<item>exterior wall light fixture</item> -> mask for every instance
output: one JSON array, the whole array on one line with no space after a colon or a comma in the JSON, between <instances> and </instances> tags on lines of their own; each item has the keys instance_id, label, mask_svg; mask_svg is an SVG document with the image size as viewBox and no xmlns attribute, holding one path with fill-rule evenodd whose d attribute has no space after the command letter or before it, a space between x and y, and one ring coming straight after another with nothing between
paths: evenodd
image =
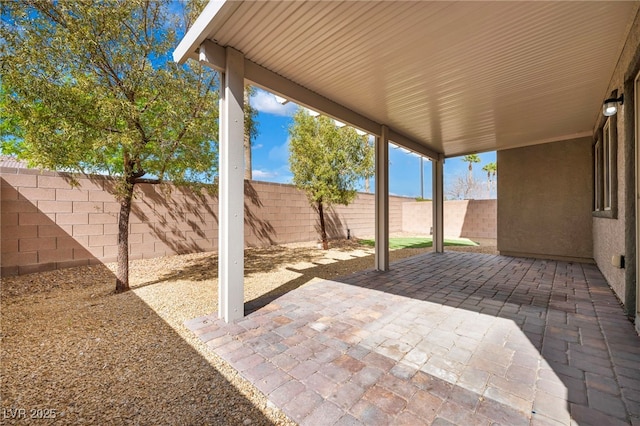
<instances>
[{"instance_id":1,"label":"exterior wall light fixture","mask_svg":"<svg viewBox=\"0 0 640 426\"><path fill-rule=\"evenodd\" d=\"M604 116L612 116L616 114L618 110L618 103L623 106L624 98L624 94L622 94L616 98L617 91L613 91L610 98L606 99L603 103L603 112Z\"/></svg>"}]
</instances>

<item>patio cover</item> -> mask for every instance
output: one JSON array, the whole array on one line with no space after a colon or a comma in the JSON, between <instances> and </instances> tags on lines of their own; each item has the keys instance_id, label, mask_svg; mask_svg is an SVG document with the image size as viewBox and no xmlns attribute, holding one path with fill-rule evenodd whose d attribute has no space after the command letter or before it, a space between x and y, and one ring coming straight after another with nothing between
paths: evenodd
<instances>
[{"instance_id":1,"label":"patio cover","mask_svg":"<svg viewBox=\"0 0 640 426\"><path fill-rule=\"evenodd\" d=\"M445 157L572 139L591 135L617 61L638 8L638 2L499 2L299 1L295 2L211 1L174 51L174 60L198 59L223 73L220 146L221 228L233 230L220 235L221 315L228 320L242 316L238 303L242 304L242 250L232 246L229 235L239 241L244 214L238 201L242 196L242 125L242 95L239 88L246 81L377 136L376 199L376 268L388 269L388 185L386 149L390 141L434 160L434 237L436 250L442 250L442 163Z\"/></svg>"}]
</instances>

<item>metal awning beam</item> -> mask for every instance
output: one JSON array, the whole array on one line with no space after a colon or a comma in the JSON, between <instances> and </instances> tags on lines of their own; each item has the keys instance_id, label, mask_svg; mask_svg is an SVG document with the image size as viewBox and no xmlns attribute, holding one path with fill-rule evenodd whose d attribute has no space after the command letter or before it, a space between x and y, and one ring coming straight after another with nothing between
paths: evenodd
<instances>
[{"instance_id":1,"label":"metal awning beam","mask_svg":"<svg viewBox=\"0 0 640 426\"><path fill-rule=\"evenodd\" d=\"M245 72L245 79L256 86L283 97L297 104L316 111L380 138L382 125L292 81L245 58L244 68ZM223 73L226 65L225 48L209 40L204 40L200 46L198 58L200 62ZM389 129L389 140L416 153L432 159L437 159L440 154L411 139L392 129Z\"/></svg>"}]
</instances>

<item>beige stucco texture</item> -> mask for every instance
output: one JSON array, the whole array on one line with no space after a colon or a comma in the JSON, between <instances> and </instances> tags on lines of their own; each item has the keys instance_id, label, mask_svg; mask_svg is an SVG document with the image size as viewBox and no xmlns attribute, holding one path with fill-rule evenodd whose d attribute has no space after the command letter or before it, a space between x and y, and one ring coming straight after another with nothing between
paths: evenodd
<instances>
[{"instance_id":1,"label":"beige stucco texture","mask_svg":"<svg viewBox=\"0 0 640 426\"><path fill-rule=\"evenodd\" d=\"M497 156L500 171L498 177L498 249L502 254L535 257L587 261L593 261L592 216L592 139L589 137L500 151Z\"/></svg>"}]
</instances>

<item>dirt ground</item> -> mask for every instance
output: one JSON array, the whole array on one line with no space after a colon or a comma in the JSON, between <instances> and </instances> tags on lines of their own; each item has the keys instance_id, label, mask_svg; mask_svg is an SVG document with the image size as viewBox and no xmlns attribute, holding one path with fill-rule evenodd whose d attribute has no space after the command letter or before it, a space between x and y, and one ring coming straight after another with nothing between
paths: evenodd
<instances>
[{"instance_id":1,"label":"dirt ground","mask_svg":"<svg viewBox=\"0 0 640 426\"><path fill-rule=\"evenodd\" d=\"M184 321L217 311L217 255L212 252L133 261L130 266L131 292L115 295L115 264L67 269L2 279L0 290L0 391L2 424L25 424L38 418L43 424L213 424L235 425L294 424L247 382L184 327ZM327 252L307 244L246 249L245 254L245 301L258 303L265 298L271 299L317 278L328 279L373 267L373 249L359 245L353 241L334 241ZM428 248L395 250L390 253L391 261L432 250ZM496 248L490 244L477 247L453 247L446 250L467 250L494 253Z\"/></svg>"}]
</instances>

